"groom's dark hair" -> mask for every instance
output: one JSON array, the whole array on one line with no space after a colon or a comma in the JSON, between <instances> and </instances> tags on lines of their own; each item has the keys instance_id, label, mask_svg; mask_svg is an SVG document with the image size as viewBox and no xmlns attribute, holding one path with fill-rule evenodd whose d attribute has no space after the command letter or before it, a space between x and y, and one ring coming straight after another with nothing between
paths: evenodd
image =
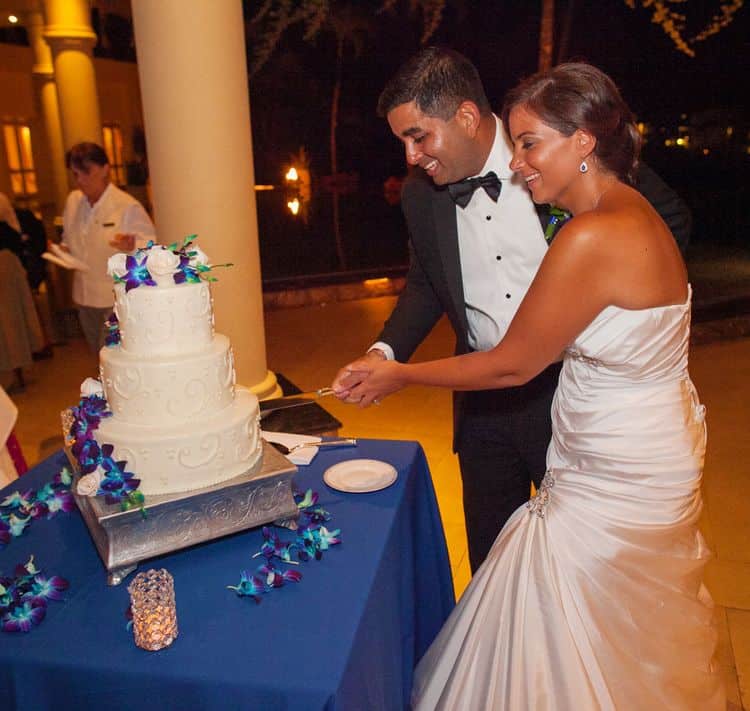
<instances>
[{"instance_id":1,"label":"groom's dark hair","mask_svg":"<svg viewBox=\"0 0 750 711\"><path fill-rule=\"evenodd\" d=\"M397 106L414 101L418 109L427 116L434 117L447 121L453 117L462 102L468 100L476 104L483 116L492 112L477 70L471 62L463 55L450 49L438 47L428 47L409 59L386 85L379 98L377 108L378 115L384 117Z\"/></svg>"}]
</instances>

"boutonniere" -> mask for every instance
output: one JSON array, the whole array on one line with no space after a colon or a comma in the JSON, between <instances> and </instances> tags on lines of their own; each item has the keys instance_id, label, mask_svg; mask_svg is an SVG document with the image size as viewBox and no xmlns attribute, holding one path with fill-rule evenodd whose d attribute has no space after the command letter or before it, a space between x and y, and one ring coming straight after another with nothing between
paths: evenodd
<instances>
[{"instance_id":1,"label":"boutonniere","mask_svg":"<svg viewBox=\"0 0 750 711\"><path fill-rule=\"evenodd\" d=\"M549 210L550 217L546 228L545 229L544 236L547 243L550 244L560 227L571 218L571 214L570 213L559 208L551 206Z\"/></svg>"}]
</instances>

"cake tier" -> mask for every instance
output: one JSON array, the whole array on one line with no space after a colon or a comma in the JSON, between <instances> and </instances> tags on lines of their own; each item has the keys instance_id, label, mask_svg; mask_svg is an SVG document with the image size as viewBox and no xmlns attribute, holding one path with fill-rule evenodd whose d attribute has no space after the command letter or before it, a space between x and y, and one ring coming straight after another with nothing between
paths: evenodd
<instances>
[{"instance_id":1,"label":"cake tier","mask_svg":"<svg viewBox=\"0 0 750 711\"><path fill-rule=\"evenodd\" d=\"M115 298L115 310L119 323L121 346L124 351L148 357L196 352L206 348L210 344L213 334L213 315L208 282L172 284L156 286L141 285L126 292L124 284L116 284L114 288Z\"/></svg>"},{"instance_id":2,"label":"cake tier","mask_svg":"<svg viewBox=\"0 0 750 711\"><path fill-rule=\"evenodd\" d=\"M113 458L127 461L125 469L141 480L140 489L145 496L189 491L217 484L239 475L251 467L261 455L262 445L260 438L258 399L250 390L238 387L233 401L229 406L213 416L178 426L164 427L152 427L127 423L115 416L102 420L95 434L96 440L101 444L109 443L114 447Z\"/></svg>"},{"instance_id":3,"label":"cake tier","mask_svg":"<svg viewBox=\"0 0 750 711\"><path fill-rule=\"evenodd\" d=\"M124 350L119 346L103 348L100 353L100 378L109 407L120 420L129 423L165 427L203 419L228 406L233 399L234 373L233 359L229 339L217 333L209 346L199 353L194 353L146 358Z\"/></svg>"}]
</instances>

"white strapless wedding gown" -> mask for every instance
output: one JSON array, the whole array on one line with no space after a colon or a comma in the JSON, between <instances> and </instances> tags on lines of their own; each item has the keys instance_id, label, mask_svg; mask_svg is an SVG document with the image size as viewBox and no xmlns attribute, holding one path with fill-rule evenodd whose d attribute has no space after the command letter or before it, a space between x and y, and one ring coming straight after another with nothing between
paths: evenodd
<instances>
[{"instance_id":1,"label":"white strapless wedding gown","mask_svg":"<svg viewBox=\"0 0 750 711\"><path fill-rule=\"evenodd\" d=\"M712 602L700 580L709 552L697 526L701 505L700 486L705 447L704 407L700 405L687 371L690 297L686 304L632 311L609 306L593 321L567 351L552 409L553 433L547 456L548 471L538 495L510 517L443 629L417 667L413 697L414 708L466 711L599 711L725 711L722 683L712 659L716 637L712 622Z\"/></svg>"}]
</instances>

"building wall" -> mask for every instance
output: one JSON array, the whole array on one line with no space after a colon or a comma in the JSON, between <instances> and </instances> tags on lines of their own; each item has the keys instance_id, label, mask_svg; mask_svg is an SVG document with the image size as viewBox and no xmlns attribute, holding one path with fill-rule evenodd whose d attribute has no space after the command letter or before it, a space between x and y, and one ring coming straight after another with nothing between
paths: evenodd
<instances>
[{"instance_id":1,"label":"building wall","mask_svg":"<svg viewBox=\"0 0 750 711\"><path fill-rule=\"evenodd\" d=\"M30 48L7 44L0 44L0 122L17 121L29 122L32 132L32 147L36 142L38 136L42 154L46 151L46 142L42 125L38 118L34 105L32 74L32 53ZM12 199L12 194L8 165L8 160L4 136L0 135L0 190ZM45 194L51 195L48 184L45 188Z\"/></svg>"},{"instance_id":2,"label":"building wall","mask_svg":"<svg viewBox=\"0 0 750 711\"><path fill-rule=\"evenodd\" d=\"M33 157L37 173L38 193L31 204L46 214L54 203L52 184L52 172L43 121L35 94L34 79L32 74L33 56L29 47L0 43L0 122L22 122L30 126ZM121 129L123 141L123 159L126 164L134 159L133 142L133 129L143 127L142 109L137 69L137 64L97 58L94 62L101 116L103 124L117 124ZM4 136L0 133L0 190L13 199ZM136 186L129 190L141 198L145 192L142 187Z\"/></svg>"}]
</instances>

